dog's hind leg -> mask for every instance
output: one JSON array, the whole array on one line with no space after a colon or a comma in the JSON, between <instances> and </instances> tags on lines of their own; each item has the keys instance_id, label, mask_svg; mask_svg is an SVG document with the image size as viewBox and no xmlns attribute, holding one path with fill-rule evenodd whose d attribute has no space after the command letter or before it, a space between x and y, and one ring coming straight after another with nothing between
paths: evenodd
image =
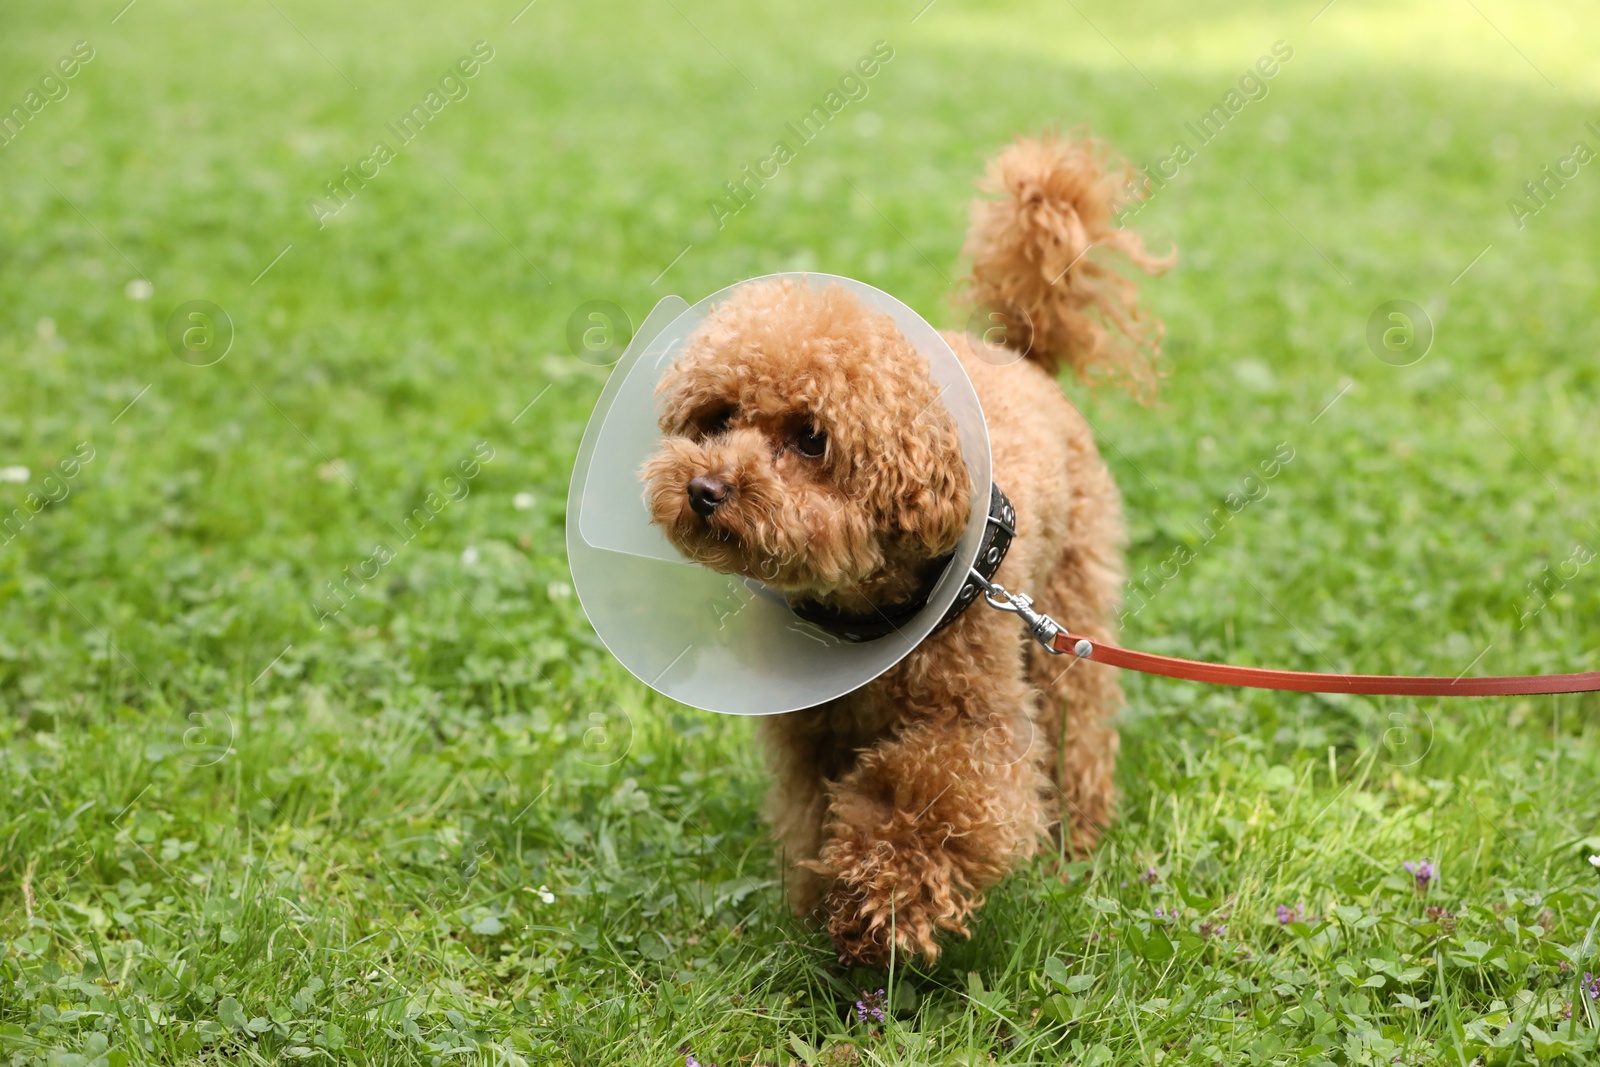
<instances>
[{"instance_id":1,"label":"dog's hind leg","mask_svg":"<svg viewBox=\"0 0 1600 1067\"><path fill-rule=\"evenodd\" d=\"M1038 646L1030 646L1030 679L1043 695L1039 720L1051 753L1047 763L1059 788L1061 832L1070 851L1091 849L1113 817L1115 805L1113 773L1120 742L1113 722L1124 701L1114 668L1070 655L1051 655ZM1071 630L1095 641L1114 640L1122 586L1120 502L1113 481L1087 438L1087 427L1072 459L1073 507L1064 547L1036 600L1040 609Z\"/></svg>"},{"instance_id":2,"label":"dog's hind leg","mask_svg":"<svg viewBox=\"0 0 1600 1067\"><path fill-rule=\"evenodd\" d=\"M1112 668L1070 656L1048 657L1042 652L1035 658L1032 677L1043 692L1042 729L1058 789L1060 831L1071 854L1092 849L1113 817L1115 809L1114 770L1120 740L1112 721L1123 699ZM1074 629L1095 640L1110 636L1103 627L1075 625Z\"/></svg>"}]
</instances>

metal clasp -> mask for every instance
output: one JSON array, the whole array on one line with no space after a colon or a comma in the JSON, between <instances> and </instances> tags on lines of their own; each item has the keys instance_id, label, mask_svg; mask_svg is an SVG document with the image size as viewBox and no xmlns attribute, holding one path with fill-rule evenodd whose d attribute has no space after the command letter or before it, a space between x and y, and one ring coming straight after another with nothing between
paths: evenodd
<instances>
[{"instance_id":1,"label":"metal clasp","mask_svg":"<svg viewBox=\"0 0 1600 1067\"><path fill-rule=\"evenodd\" d=\"M984 599L993 608L1018 615L1027 625L1032 637L1052 655L1061 655L1064 651L1054 647L1054 640L1064 629L1051 618L1034 610L1032 598L1024 594L1010 592L997 583L991 582L975 569L970 570L971 579L985 590Z\"/></svg>"}]
</instances>

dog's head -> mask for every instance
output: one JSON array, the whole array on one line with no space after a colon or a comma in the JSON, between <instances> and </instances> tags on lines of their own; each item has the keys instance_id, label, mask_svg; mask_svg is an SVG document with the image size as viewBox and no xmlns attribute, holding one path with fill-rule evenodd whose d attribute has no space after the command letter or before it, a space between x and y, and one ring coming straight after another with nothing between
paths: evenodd
<instances>
[{"instance_id":1,"label":"dog's head","mask_svg":"<svg viewBox=\"0 0 1600 1067\"><path fill-rule=\"evenodd\" d=\"M641 472L653 521L687 557L717 570L752 577L790 596L824 600L913 587L924 563L953 549L969 519L971 489L956 430L923 357L885 314L876 313L837 285L819 290L789 279L745 285L706 318L658 387L664 440Z\"/></svg>"}]
</instances>

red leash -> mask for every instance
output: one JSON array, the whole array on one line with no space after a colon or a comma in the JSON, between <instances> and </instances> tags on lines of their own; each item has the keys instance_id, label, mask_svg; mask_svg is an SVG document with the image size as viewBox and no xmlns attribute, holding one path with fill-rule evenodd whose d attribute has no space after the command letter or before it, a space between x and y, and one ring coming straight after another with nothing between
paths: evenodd
<instances>
[{"instance_id":1,"label":"red leash","mask_svg":"<svg viewBox=\"0 0 1600 1067\"><path fill-rule=\"evenodd\" d=\"M1083 659L1151 674L1213 684L1314 693L1343 693L1419 696L1469 696L1532 695L1600 691L1600 672L1528 676L1460 677L1346 674L1280 670L1209 663L1130 650L1060 631L1047 647L1058 653L1073 652Z\"/></svg>"},{"instance_id":2,"label":"red leash","mask_svg":"<svg viewBox=\"0 0 1600 1067\"><path fill-rule=\"evenodd\" d=\"M986 589L985 599L991 607L1019 615L1028 625L1032 636L1051 652L1156 675L1211 684L1301 692L1420 696L1473 696L1536 695L1600 691L1600 671L1568 674L1466 678L1460 677L1344 674L1267 669L1210 663L1125 649L1068 632L1052 619L1033 610L1031 597L1011 593L973 571L976 580Z\"/></svg>"}]
</instances>

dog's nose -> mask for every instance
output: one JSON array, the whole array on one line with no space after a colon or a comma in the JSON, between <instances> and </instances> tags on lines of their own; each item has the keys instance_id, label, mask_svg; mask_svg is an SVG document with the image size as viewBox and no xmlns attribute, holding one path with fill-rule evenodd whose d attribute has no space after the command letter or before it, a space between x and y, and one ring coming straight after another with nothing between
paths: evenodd
<instances>
[{"instance_id":1,"label":"dog's nose","mask_svg":"<svg viewBox=\"0 0 1600 1067\"><path fill-rule=\"evenodd\" d=\"M728 483L713 475L701 475L692 479L687 486L687 493L692 510L701 517L709 517L727 498L731 488Z\"/></svg>"}]
</instances>

